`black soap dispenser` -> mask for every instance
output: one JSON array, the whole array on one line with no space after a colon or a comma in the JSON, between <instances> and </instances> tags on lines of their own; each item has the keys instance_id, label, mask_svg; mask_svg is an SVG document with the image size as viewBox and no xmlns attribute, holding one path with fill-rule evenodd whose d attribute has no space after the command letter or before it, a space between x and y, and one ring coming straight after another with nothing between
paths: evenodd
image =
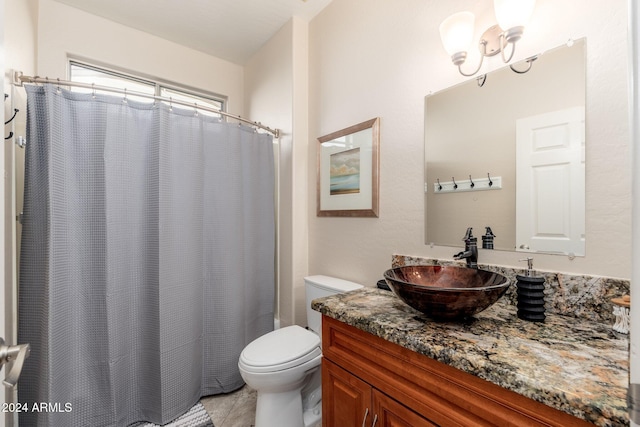
<instances>
[{"instance_id":1,"label":"black soap dispenser","mask_svg":"<svg viewBox=\"0 0 640 427\"><path fill-rule=\"evenodd\" d=\"M485 235L482 236L482 248L485 249L494 249L494 238L496 237L489 226L485 226L486 231Z\"/></svg>"},{"instance_id":2,"label":"black soap dispenser","mask_svg":"<svg viewBox=\"0 0 640 427\"><path fill-rule=\"evenodd\" d=\"M533 258L530 257L522 260L528 262L528 267L524 276L520 275L516 275L517 283L517 316L521 319L536 322L544 322L545 318L544 296L545 282L544 277L534 277L533 273Z\"/></svg>"}]
</instances>

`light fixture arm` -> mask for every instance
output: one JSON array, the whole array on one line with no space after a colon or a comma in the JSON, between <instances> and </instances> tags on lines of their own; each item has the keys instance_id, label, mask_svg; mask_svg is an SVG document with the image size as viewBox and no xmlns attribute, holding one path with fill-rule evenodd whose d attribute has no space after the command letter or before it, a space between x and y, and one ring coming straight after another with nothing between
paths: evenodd
<instances>
[{"instance_id":1,"label":"light fixture arm","mask_svg":"<svg viewBox=\"0 0 640 427\"><path fill-rule=\"evenodd\" d=\"M486 51L487 43L485 40L481 40L479 44L480 44L481 48L481 58L480 62L477 67L474 71L468 74L462 71L462 63L458 64L458 69L460 73L461 74L466 77L469 77L474 75L479 71L482 66L484 58L486 55Z\"/></svg>"},{"instance_id":2,"label":"light fixture arm","mask_svg":"<svg viewBox=\"0 0 640 427\"><path fill-rule=\"evenodd\" d=\"M502 59L505 64L510 62L514 55L515 51L515 41L507 41L507 38L505 37L505 33L501 33L500 36L500 52ZM506 46L510 44L511 44L512 47L511 52L508 58L505 57L505 54Z\"/></svg>"},{"instance_id":3,"label":"light fixture arm","mask_svg":"<svg viewBox=\"0 0 640 427\"><path fill-rule=\"evenodd\" d=\"M527 68L523 70L519 70L517 69L512 65L510 65L511 70L519 74L524 74L528 72L532 67L532 63L539 57L536 55L529 58L528 58L524 61L528 64Z\"/></svg>"}]
</instances>

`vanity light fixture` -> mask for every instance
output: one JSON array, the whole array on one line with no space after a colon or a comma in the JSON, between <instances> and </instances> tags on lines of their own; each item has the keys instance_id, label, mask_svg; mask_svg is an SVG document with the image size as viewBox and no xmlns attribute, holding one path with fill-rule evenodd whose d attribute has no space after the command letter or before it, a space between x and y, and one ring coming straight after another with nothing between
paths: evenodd
<instances>
[{"instance_id":1,"label":"vanity light fixture","mask_svg":"<svg viewBox=\"0 0 640 427\"><path fill-rule=\"evenodd\" d=\"M494 0L495 15L498 24L492 26L483 33L479 42L481 57L480 63L472 73L465 73L461 68L467 57L468 48L472 45L475 21L475 16L470 12L466 11L453 14L442 22L440 26L440 34L444 48L451 57L453 64L457 66L460 73L465 76L472 76L479 71L483 63L484 57L500 54L504 63L509 63L514 55L516 42L522 37L524 29L532 14L535 4L535 0ZM506 58L505 49L511 43L511 53Z\"/></svg>"}]
</instances>

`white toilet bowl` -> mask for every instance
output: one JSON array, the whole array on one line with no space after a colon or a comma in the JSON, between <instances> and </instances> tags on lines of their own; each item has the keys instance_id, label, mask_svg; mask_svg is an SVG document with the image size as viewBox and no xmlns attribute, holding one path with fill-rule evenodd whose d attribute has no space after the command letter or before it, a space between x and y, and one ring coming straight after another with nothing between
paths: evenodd
<instances>
[{"instance_id":1,"label":"white toilet bowl","mask_svg":"<svg viewBox=\"0 0 640 427\"><path fill-rule=\"evenodd\" d=\"M240 373L247 384L258 392L255 427L311 427L321 420L320 397L320 365L322 356L319 336L297 325L293 325L274 331L255 340L244 349L239 360ZM308 387L315 383L315 388Z\"/></svg>"},{"instance_id":2,"label":"white toilet bowl","mask_svg":"<svg viewBox=\"0 0 640 427\"><path fill-rule=\"evenodd\" d=\"M295 325L276 330L260 337L248 344L241 354L238 365L245 383L258 392L255 422L255 427L315 427L321 420L321 314L311 309L310 300L362 288L359 284L325 276L311 276L305 278L308 329Z\"/></svg>"}]
</instances>

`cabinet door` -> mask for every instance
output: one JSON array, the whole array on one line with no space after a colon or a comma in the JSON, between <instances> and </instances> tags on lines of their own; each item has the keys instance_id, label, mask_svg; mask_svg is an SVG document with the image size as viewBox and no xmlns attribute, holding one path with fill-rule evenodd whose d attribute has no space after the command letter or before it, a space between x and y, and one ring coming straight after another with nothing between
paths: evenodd
<instances>
[{"instance_id":1,"label":"cabinet door","mask_svg":"<svg viewBox=\"0 0 640 427\"><path fill-rule=\"evenodd\" d=\"M323 359L322 366L322 423L323 427L355 427L370 426L373 418L371 405L372 399L372 390L370 385L359 379L326 359Z\"/></svg>"},{"instance_id":2,"label":"cabinet door","mask_svg":"<svg viewBox=\"0 0 640 427\"><path fill-rule=\"evenodd\" d=\"M373 402L374 412L377 417L376 427L436 427L437 425L432 423L418 414L384 394L374 389L373 392Z\"/></svg>"}]
</instances>

